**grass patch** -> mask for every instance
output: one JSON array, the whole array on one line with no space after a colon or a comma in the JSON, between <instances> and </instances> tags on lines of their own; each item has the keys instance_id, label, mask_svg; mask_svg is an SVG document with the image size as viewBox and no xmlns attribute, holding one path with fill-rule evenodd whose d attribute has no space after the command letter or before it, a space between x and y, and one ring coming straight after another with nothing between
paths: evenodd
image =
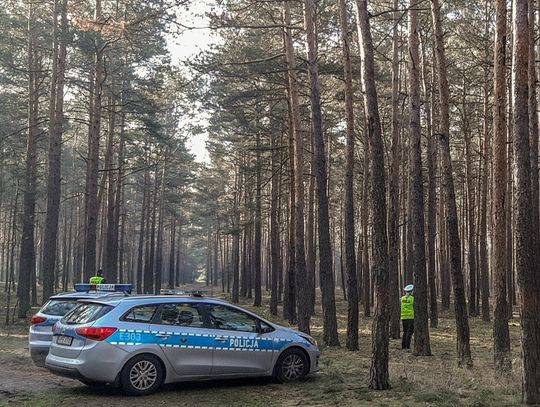
<instances>
[{"instance_id":1,"label":"grass patch","mask_svg":"<svg viewBox=\"0 0 540 407\"><path fill-rule=\"evenodd\" d=\"M433 406L457 406L461 405L459 398L456 394L447 391L435 392L429 391L431 392L423 392L415 394L414 397L415 401L419 402L426 403Z\"/></svg>"},{"instance_id":2,"label":"grass patch","mask_svg":"<svg viewBox=\"0 0 540 407\"><path fill-rule=\"evenodd\" d=\"M442 310L438 328L430 329L432 357L416 357L400 350L400 340L391 340L389 362L391 391L373 391L368 389L371 352L371 319L360 318L360 351L348 352L345 347L347 305L338 289L336 293L339 333L342 347L327 347L322 344L322 313L319 306L311 326L313 336L318 340L322 353L319 372L302 383L281 385L267 379L258 379L175 384L166 386L159 393L145 397L126 397L112 388L90 388L72 381L60 385L57 377L36 369L30 364L27 346L28 321L21 320L7 327L3 325L5 313L5 295L0 292L0 364L4 373L0 372L0 382L12 372L28 370L33 376L25 380L24 391L4 394L0 385L0 406L75 407L86 405L145 407L156 405L194 406L201 407L242 406L256 407L329 406L352 407L375 406L402 407L431 406L496 407L515 406L520 404L519 326L510 324L514 370L501 380L493 371L492 324L483 322L477 318L470 318L471 348L474 364L472 369L458 369L455 351L455 323L451 312ZM243 300L241 305L272 321L288 326L279 316L269 315L269 298L264 297L264 307L252 307L252 300Z\"/></svg>"}]
</instances>

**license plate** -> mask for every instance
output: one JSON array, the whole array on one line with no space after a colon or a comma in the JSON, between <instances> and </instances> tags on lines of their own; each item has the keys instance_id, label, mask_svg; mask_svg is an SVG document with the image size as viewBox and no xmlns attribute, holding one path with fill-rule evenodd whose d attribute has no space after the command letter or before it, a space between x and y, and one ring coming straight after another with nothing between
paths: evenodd
<instances>
[{"instance_id":1,"label":"license plate","mask_svg":"<svg viewBox=\"0 0 540 407\"><path fill-rule=\"evenodd\" d=\"M57 344L68 346L71 346L73 339L73 337L61 335L57 336Z\"/></svg>"}]
</instances>

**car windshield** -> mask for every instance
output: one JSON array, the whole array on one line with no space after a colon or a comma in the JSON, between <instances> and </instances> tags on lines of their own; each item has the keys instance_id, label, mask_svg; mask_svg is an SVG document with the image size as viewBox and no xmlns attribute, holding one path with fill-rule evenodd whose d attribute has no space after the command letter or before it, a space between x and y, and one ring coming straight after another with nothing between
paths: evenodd
<instances>
[{"instance_id":1,"label":"car windshield","mask_svg":"<svg viewBox=\"0 0 540 407\"><path fill-rule=\"evenodd\" d=\"M75 299L65 300L58 299L54 299L47 302L40 312L44 314L55 316L63 316L73 309L74 307L78 305L77 301Z\"/></svg>"},{"instance_id":2,"label":"car windshield","mask_svg":"<svg viewBox=\"0 0 540 407\"><path fill-rule=\"evenodd\" d=\"M76 307L71 311L62 319L62 323L70 325L81 324L85 324L96 320L110 311L113 307L106 305L102 304L90 303L83 303Z\"/></svg>"}]
</instances>

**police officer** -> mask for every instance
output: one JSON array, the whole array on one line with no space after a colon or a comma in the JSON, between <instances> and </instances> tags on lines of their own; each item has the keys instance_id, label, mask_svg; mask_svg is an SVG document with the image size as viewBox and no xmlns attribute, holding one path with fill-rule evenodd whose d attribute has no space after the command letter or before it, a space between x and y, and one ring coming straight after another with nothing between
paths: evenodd
<instances>
[{"instance_id":1,"label":"police officer","mask_svg":"<svg viewBox=\"0 0 540 407\"><path fill-rule=\"evenodd\" d=\"M413 334L414 330L414 297L412 294L414 286L411 283L404 288L405 293L406 294L402 296L400 301L401 305L401 317L403 329L402 345L402 349L406 350L410 349L411 338Z\"/></svg>"},{"instance_id":2,"label":"police officer","mask_svg":"<svg viewBox=\"0 0 540 407\"><path fill-rule=\"evenodd\" d=\"M105 283L105 279L103 276L103 272L100 268L96 271L96 275L90 278L89 281L90 284L101 284Z\"/></svg>"}]
</instances>

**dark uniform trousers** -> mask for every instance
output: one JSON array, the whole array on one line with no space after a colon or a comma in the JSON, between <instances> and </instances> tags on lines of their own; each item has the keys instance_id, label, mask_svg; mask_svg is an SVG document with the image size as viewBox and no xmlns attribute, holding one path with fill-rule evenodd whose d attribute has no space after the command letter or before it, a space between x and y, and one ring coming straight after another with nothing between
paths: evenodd
<instances>
[{"instance_id":1,"label":"dark uniform trousers","mask_svg":"<svg viewBox=\"0 0 540 407\"><path fill-rule=\"evenodd\" d=\"M406 319L402 320L403 331L402 342L402 349L410 349L410 345L412 336L414 331L414 319Z\"/></svg>"}]
</instances>

